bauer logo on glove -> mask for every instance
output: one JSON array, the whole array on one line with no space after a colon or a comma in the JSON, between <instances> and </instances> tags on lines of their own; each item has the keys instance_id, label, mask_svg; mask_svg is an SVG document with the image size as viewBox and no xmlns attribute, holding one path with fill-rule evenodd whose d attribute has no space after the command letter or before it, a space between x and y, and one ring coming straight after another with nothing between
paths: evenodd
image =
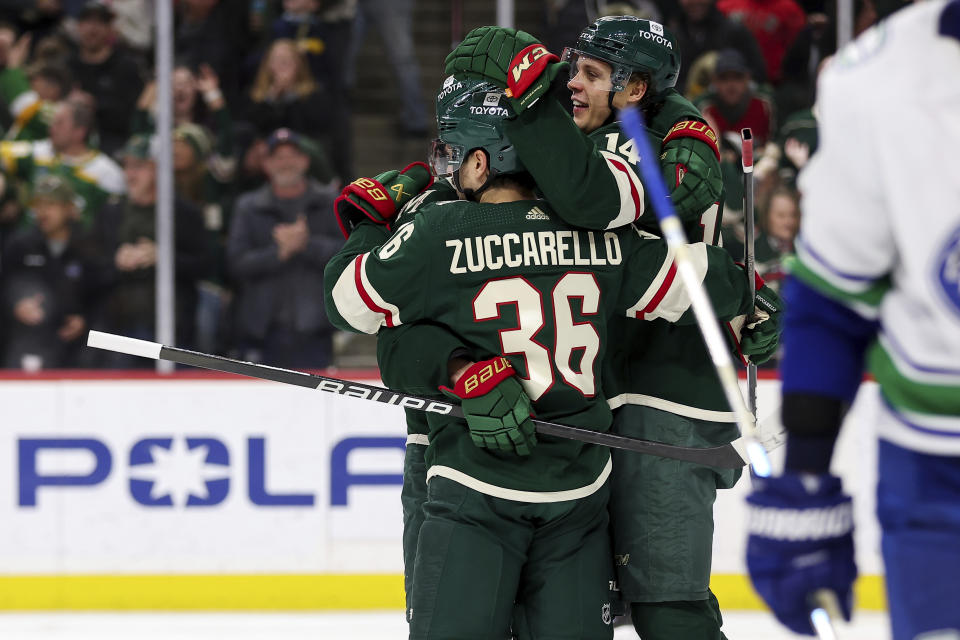
<instances>
[{"instance_id":1,"label":"bauer logo on glove","mask_svg":"<svg viewBox=\"0 0 960 640\"><path fill-rule=\"evenodd\" d=\"M459 400L474 444L481 448L510 452L523 456L529 455L536 443L535 428L530 418L532 414L532 403L516 376L511 364L505 357L501 356L473 364L464 371L452 389L445 387L439 388L447 397Z\"/></svg>"},{"instance_id":2,"label":"bauer logo on glove","mask_svg":"<svg viewBox=\"0 0 960 640\"><path fill-rule=\"evenodd\" d=\"M388 225L402 207L411 199L431 186L434 181L428 166L422 162L415 162L400 170L387 171L373 178L361 177L346 186L333 204L338 223L346 238L357 225L366 220L383 225Z\"/></svg>"}]
</instances>

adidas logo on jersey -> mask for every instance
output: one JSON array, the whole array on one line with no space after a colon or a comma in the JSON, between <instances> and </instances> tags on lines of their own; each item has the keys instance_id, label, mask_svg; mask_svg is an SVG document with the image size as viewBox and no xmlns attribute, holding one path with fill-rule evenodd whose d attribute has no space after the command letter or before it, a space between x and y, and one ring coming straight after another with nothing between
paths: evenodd
<instances>
[{"instance_id":1,"label":"adidas logo on jersey","mask_svg":"<svg viewBox=\"0 0 960 640\"><path fill-rule=\"evenodd\" d=\"M527 220L548 220L549 216L538 207L533 207L525 216Z\"/></svg>"}]
</instances>

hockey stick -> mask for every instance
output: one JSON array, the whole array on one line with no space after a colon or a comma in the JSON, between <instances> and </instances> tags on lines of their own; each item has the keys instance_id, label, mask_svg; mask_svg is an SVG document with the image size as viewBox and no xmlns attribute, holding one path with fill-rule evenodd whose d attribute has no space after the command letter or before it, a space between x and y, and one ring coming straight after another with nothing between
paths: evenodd
<instances>
[{"instance_id":1,"label":"hockey stick","mask_svg":"<svg viewBox=\"0 0 960 640\"><path fill-rule=\"evenodd\" d=\"M812 592L808 598L808 604L810 608L809 619L819 640L837 640L838 637L834 628L833 621L842 619L842 614L836 594L831 590L823 588Z\"/></svg>"},{"instance_id":2,"label":"hockey stick","mask_svg":"<svg viewBox=\"0 0 960 640\"><path fill-rule=\"evenodd\" d=\"M695 271L688 251L685 233L669 199L668 193L656 159L658 155L653 152L647 139L642 114L634 106L620 110L620 126L638 148L640 157L637 163L655 213L658 219L667 245L674 253L675 264L690 297L695 315L708 350L717 372L727 400L734 413L753 470L758 476L765 477L770 476L771 469L768 456L760 441L754 417L745 405L731 357L721 332L710 301Z\"/></svg>"},{"instance_id":3,"label":"hockey stick","mask_svg":"<svg viewBox=\"0 0 960 640\"><path fill-rule=\"evenodd\" d=\"M262 379L406 408L458 417L464 417L460 405L396 392L382 387L222 357L98 331L89 331L87 346L121 353ZM719 468L741 468L746 464L743 444L739 439L722 446L699 448L675 446L537 420L533 420L537 433L616 448Z\"/></svg>"},{"instance_id":4,"label":"hockey stick","mask_svg":"<svg viewBox=\"0 0 960 640\"><path fill-rule=\"evenodd\" d=\"M754 213L753 149L753 140L751 128L745 128L741 130L742 148L742 165L744 177L744 193L743 197L744 203L745 236L744 247L744 261L750 285L751 299L755 299L755 236ZM751 362L747 366L748 393L747 404L755 419L757 415L756 393L757 385L757 365ZM753 315L753 307L750 314Z\"/></svg>"}]
</instances>

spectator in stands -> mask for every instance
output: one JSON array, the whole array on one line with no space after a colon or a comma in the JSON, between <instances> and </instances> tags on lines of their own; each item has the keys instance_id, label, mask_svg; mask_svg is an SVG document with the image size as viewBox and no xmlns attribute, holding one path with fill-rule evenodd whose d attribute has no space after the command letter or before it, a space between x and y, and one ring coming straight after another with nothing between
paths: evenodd
<instances>
[{"instance_id":1,"label":"spectator in stands","mask_svg":"<svg viewBox=\"0 0 960 640\"><path fill-rule=\"evenodd\" d=\"M327 319L323 303L323 269L328 260L341 246L342 238L331 210L339 189L321 186L307 177L310 160L299 135L287 129L279 129L266 141L269 154L264 165L270 182L255 191L244 194L238 199L231 221L228 245L228 264L238 288L237 323L242 357L278 366L297 368L319 368L328 366L332 358L332 328Z\"/></svg>"},{"instance_id":2,"label":"spectator in stands","mask_svg":"<svg viewBox=\"0 0 960 640\"><path fill-rule=\"evenodd\" d=\"M286 127L319 142L327 158L333 159L335 173L342 180L346 177L343 152L333 146L334 131L338 124L333 119L335 112L321 87L313 77L303 57L292 40L278 39L271 44L259 68L250 93L250 103L246 116L262 137L279 128Z\"/></svg>"},{"instance_id":3,"label":"spectator in stands","mask_svg":"<svg viewBox=\"0 0 960 640\"><path fill-rule=\"evenodd\" d=\"M373 23L380 33L381 41L386 52L385 58L392 67L398 82L401 105L398 123L399 129L403 134L414 137L423 137L427 135L428 119L421 92L419 64L414 49L412 24L414 0L358 0L356 17L349 61L348 77L354 78L356 57L363 42L368 24Z\"/></svg>"},{"instance_id":4,"label":"spectator in stands","mask_svg":"<svg viewBox=\"0 0 960 640\"><path fill-rule=\"evenodd\" d=\"M237 0L182 0L176 4L178 19L174 46L179 58L192 69L197 69L203 64L210 65L220 80L220 85L228 104L235 104L240 95L240 70L243 54L249 46L247 15L250 3Z\"/></svg>"},{"instance_id":5,"label":"spectator in stands","mask_svg":"<svg viewBox=\"0 0 960 640\"><path fill-rule=\"evenodd\" d=\"M713 75L712 90L697 103L705 118L718 135L739 141L741 129L748 127L752 129L755 148L762 149L773 133L774 119L773 107L769 99L757 92L752 82L750 69L741 53L735 49L727 48L718 53Z\"/></svg>"},{"instance_id":6,"label":"spectator in stands","mask_svg":"<svg viewBox=\"0 0 960 640\"><path fill-rule=\"evenodd\" d=\"M817 121L814 109L810 108L792 114L787 118L777 134L776 140L768 144L755 168L756 179L763 189L768 189L781 184L792 188L796 187L797 176L818 146L819 138Z\"/></svg>"},{"instance_id":7,"label":"spectator in stands","mask_svg":"<svg viewBox=\"0 0 960 640\"><path fill-rule=\"evenodd\" d=\"M99 322L107 331L148 340L155 340L155 287L157 255L156 234L156 211L157 197L155 140L143 135L134 135L120 153L128 195L102 208L96 219L96 237L102 251L111 289L104 302ZM179 198L174 200L175 303L176 334L177 345L193 347L198 282L209 274L211 263L205 238L201 210ZM117 367L150 366L141 359L115 354L107 354L106 366Z\"/></svg>"},{"instance_id":8,"label":"spectator in stands","mask_svg":"<svg viewBox=\"0 0 960 640\"><path fill-rule=\"evenodd\" d=\"M136 52L138 56L146 58L153 46L155 27L155 13L154 0L112 0L111 7L115 13L114 27L119 37L127 47Z\"/></svg>"},{"instance_id":9,"label":"spectator in stands","mask_svg":"<svg viewBox=\"0 0 960 640\"><path fill-rule=\"evenodd\" d=\"M286 39L292 40L307 62L313 76L322 88L324 100L329 106L331 120L330 133L330 146L338 174L343 180L352 176L352 134L348 93L343 73L345 51L336 47L344 47L351 29L337 21L324 20L319 11L321 3L317 0L283 0L283 14L274 21L271 30L271 40ZM324 9L329 11L328 3L324 2Z\"/></svg>"},{"instance_id":10,"label":"spectator in stands","mask_svg":"<svg viewBox=\"0 0 960 640\"><path fill-rule=\"evenodd\" d=\"M173 106L175 182L178 194L205 209L205 219L211 224L222 220L237 168L234 125L217 77L211 66L203 64L196 74L188 67L181 65L175 67L172 79ZM138 101L132 128L135 132L149 135L155 131L156 87L152 80L145 88ZM222 230L222 224L217 223L216 230Z\"/></svg>"},{"instance_id":11,"label":"spectator in stands","mask_svg":"<svg viewBox=\"0 0 960 640\"><path fill-rule=\"evenodd\" d=\"M39 40L53 33L59 29L64 15L63 0L6 0L0 3L0 20L18 25L23 31L32 33Z\"/></svg>"},{"instance_id":12,"label":"spectator in stands","mask_svg":"<svg viewBox=\"0 0 960 640\"><path fill-rule=\"evenodd\" d=\"M70 89L69 72L57 63L39 62L24 70L31 40L30 34L21 35L13 44L7 46L5 33L0 26L0 58L7 62L0 72L0 100L9 108L9 118L4 136L5 140L37 140L49 137L49 126L56 103L65 98Z\"/></svg>"},{"instance_id":13,"label":"spectator in stands","mask_svg":"<svg viewBox=\"0 0 960 640\"><path fill-rule=\"evenodd\" d=\"M96 115L100 137L100 147L105 153L112 154L122 146L130 134L130 118L143 86L141 69L130 50L118 50L115 46L115 35L112 25L115 13L103 0L88 0L78 16L76 25L78 54L70 61L75 80L80 87L95 98L97 106Z\"/></svg>"},{"instance_id":14,"label":"spectator in stands","mask_svg":"<svg viewBox=\"0 0 960 640\"><path fill-rule=\"evenodd\" d=\"M31 90L35 92L40 100L49 103L56 103L66 98L70 92L71 85L70 72L65 66L41 61L28 67L26 73Z\"/></svg>"},{"instance_id":15,"label":"spectator in stands","mask_svg":"<svg viewBox=\"0 0 960 640\"><path fill-rule=\"evenodd\" d=\"M78 210L74 201L76 196L66 181L59 176L49 175L37 180L32 203L37 225L20 228L11 238L3 257L2 298L7 330L2 366L8 368L60 368L77 366L83 336L88 326L88 316L99 279L96 273L95 251L88 237L77 226Z\"/></svg>"},{"instance_id":16,"label":"spectator in stands","mask_svg":"<svg viewBox=\"0 0 960 640\"><path fill-rule=\"evenodd\" d=\"M717 8L731 19L742 23L752 32L760 47L767 65L767 80L773 84L778 84L781 79L781 63L786 51L806 23L806 17L804 12L795 0L718 0Z\"/></svg>"},{"instance_id":17,"label":"spectator in stands","mask_svg":"<svg viewBox=\"0 0 960 640\"><path fill-rule=\"evenodd\" d=\"M800 218L799 197L796 191L788 187L781 186L772 191L760 211L759 230L755 240L755 255L757 272L764 278L768 285L778 291L781 282L785 276L783 261L785 257L794 253L794 241L799 230Z\"/></svg>"},{"instance_id":18,"label":"spectator in stands","mask_svg":"<svg viewBox=\"0 0 960 640\"><path fill-rule=\"evenodd\" d=\"M758 44L751 32L741 23L728 18L716 8L716 0L679 0L680 10L668 25L676 38L684 63L681 67L677 87L682 89L687 86L687 76L704 54L726 48L734 48L740 52L750 68L752 76L756 82L763 83L766 78L766 64Z\"/></svg>"},{"instance_id":19,"label":"spectator in stands","mask_svg":"<svg viewBox=\"0 0 960 640\"><path fill-rule=\"evenodd\" d=\"M103 153L89 147L87 141L94 124L94 112L88 101L77 95L57 104L50 122L48 139L29 142L0 142L0 167L6 175L5 188L12 189L11 179L24 180L29 188L42 175L52 173L64 176L76 194L84 226L89 227L96 214L111 197L125 193L123 173L115 162Z\"/></svg>"},{"instance_id":20,"label":"spectator in stands","mask_svg":"<svg viewBox=\"0 0 960 640\"><path fill-rule=\"evenodd\" d=\"M788 114L810 108L814 102L816 80L820 66L825 60L836 52L836 2L831 2L830 6L823 11L808 14L808 21L786 52L782 63L783 81L776 91L776 98L777 113ZM854 18L852 35L855 39L879 19L873 0L854 0Z\"/></svg>"}]
</instances>

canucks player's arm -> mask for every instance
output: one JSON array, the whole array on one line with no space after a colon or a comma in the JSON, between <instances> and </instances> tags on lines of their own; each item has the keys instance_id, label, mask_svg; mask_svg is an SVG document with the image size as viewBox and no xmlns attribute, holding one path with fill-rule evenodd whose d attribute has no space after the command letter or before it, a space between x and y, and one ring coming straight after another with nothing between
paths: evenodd
<instances>
[{"instance_id":1,"label":"canucks player's arm","mask_svg":"<svg viewBox=\"0 0 960 640\"><path fill-rule=\"evenodd\" d=\"M569 224L592 229L610 229L633 223L644 213L644 189L636 170L636 153L631 142L619 143L619 134L613 127L607 137L601 137L601 147L579 129L557 100L544 98L512 120L506 121L506 133L518 152L521 161L534 178L545 197L561 218Z\"/></svg>"},{"instance_id":2,"label":"canucks player's arm","mask_svg":"<svg viewBox=\"0 0 960 640\"><path fill-rule=\"evenodd\" d=\"M856 108L856 86L846 86L846 70L841 63L823 74L818 92L821 144L799 179L804 196L804 218L795 261L784 290L787 306L783 339L785 347L780 369L783 389L783 423L789 434L786 463L787 469L826 473L843 416L853 399L863 376L865 353L876 335L879 306L889 287L889 277L898 253L889 222L891 214L873 184L878 181L896 178L883 175L877 137L878 125L869 121L872 112Z\"/></svg>"},{"instance_id":3,"label":"canucks player's arm","mask_svg":"<svg viewBox=\"0 0 960 640\"><path fill-rule=\"evenodd\" d=\"M368 251L358 251L359 241L348 251L341 251L328 263L324 273L326 310L331 323L339 329L352 332L375 334L383 327L395 327L424 318L428 299L431 258L430 239L433 235L423 215L418 215L400 227L383 244ZM371 224L363 223L351 235L350 240Z\"/></svg>"},{"instance_id":4,"label":"canucks player's arm","mask_svg":"<svg viewBox=\"0 0 960 640\"><path fill-rule=\"evenodd\" d=\"M644 320L662 319L680 324L695 324L696 320L691 306L692 301L678 274L673 252L660 238L632 236L620 299L628 317ZM750 289L745 271L734 262L724 249L701 243L687 245L693 266L706 290L720 321L729 321L748 313L751 307Z\"/></svg>"}]
</instances>

